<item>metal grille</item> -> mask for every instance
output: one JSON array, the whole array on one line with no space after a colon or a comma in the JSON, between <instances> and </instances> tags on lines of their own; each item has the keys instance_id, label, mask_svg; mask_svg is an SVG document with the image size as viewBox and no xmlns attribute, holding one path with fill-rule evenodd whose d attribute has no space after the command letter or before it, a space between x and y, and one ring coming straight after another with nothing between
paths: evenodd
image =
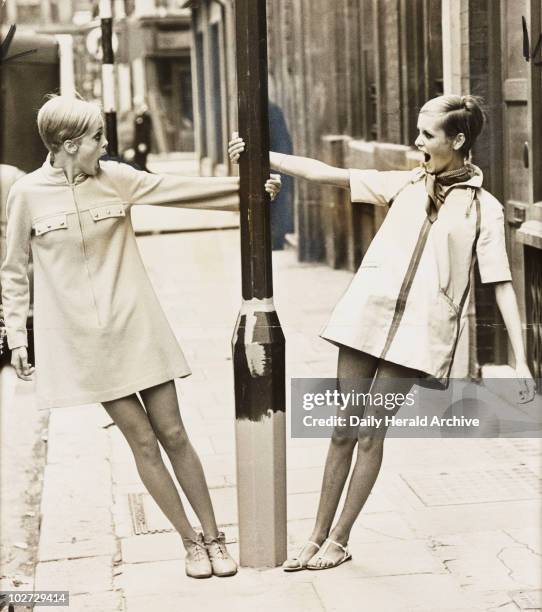
<instances>
[{"instance_id":1,"label":"metal grille","mask_svg":"<svg viewBox=\"0 0 542 612\"><path fill-rule=\"evenodd\" d=\"M532 373L535 378L540 378L542 375L542 251L533 247L525 246L525 274L527 325L527 344L528 358Z\"/></svg>"},{"instance_id":2,"label":"metal grille","mask_svg":"<svg viewBox=\"0 0 542 612\"><path fill-rule=\"evenodd\" d=\"M423 503L427 506L444 506L521 500L538 499L542 492L542 481L539 476L526 466L520 464L510 467L498 467L490 469L470 470L456 470L436 471L432 473L425 471L409 471L401 473L402 478Z\"/></svg>"},{"instance_id":3,"label":"metal grille","mask_svg":"<svg viewBox=\"0 0 542 612\"><path fill-rule=\"evenodd\" d=\"M156 510L153 504L145 504L145 501L151 499L147 493L129 493L128 500L132 521L133 533L136 535L141 535L157 533L162 533L174 530L165 517L161 512Z\"/></svg>"}]
</instances>

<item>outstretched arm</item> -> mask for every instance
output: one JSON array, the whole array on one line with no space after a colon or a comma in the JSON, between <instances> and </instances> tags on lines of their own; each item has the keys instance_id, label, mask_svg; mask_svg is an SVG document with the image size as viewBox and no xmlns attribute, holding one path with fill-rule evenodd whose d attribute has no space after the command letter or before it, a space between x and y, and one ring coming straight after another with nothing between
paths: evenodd
<instances>
[{"instance_id":1,"label":"outstretched arm","mask_svg":"<svg viewBox=\"0 0 542 612\"><path fill-rule=\"evenodd\" d=\"M232 211L239 210L239 177L186 177L174 175L160 175L136 170L126 164L120 163L110 167L114 170L119 187L127 201L133 204L158 205L200 209ZM273 200L279 191L281 184L280 175L272 175L264 184L265 190Z\"/></svg>"},{"instance_id":2,"label":"outstretched arm","mask_svg":"<svg viewBox=\"0 0 542 612\"><path fill-rule=\"evenodd\" d=\"M349 188L349 174L348 170L334 167L314 159L310 158L271 152L269 155L271 168L280 172L299 178L322 184L326 184L338 187L345 188ZM233 163L237 163L240 156L245 149L245 144L243 139L235 135L229 143L228 150L230 158Z\"/></svg>"},{"instance_id":3,"label":"outstretched arm","mask_svg":"<svg viewBox=\"0 0 542 612\"><path fill-rule=\"evenodd\" d=\"M332 166L311 158L270 152L270 164L273 169L283 173L314 182L344 188L349 188L349 172L345 169Z\"/></svg>"},{"instance_id":4,"label":"outstretched arm","mask_svg":"<svg viewBox=\"0 0 542 612\"><path fill-rule=\"evenodd\" d=\"M515 367L518 378L523 379L525 386L520 392L520 402L523 403L530 401L534 398L536 387L530 371L527 364L522 334L522 327L515 293L511 281L495 283L495 297L509 336L512 346L516 363Z\"/></svg>"}]
</instances>

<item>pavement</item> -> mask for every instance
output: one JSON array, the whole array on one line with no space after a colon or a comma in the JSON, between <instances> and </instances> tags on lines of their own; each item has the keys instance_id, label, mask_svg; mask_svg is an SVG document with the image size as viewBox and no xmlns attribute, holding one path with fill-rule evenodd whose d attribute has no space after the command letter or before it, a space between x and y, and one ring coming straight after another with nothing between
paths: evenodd
<instances>
[{"instance_id":1,"label":"pavement","mask_svg":"<svg viewBox=\"0 0 542 612\"><path fill-rule=\"evenodd\" d=\"M469 439L456 438L440 439L391 438L386 441L383 465L378 481L351 534L349 546L354 560L334 570L285 574L280 568L260 569L242 568L236 577L198 581L185 577L182 542L140 483L128 445L100 405L52 409L49 415L47 459L43 481L39 554L34 589L70 590L70 610L100 612L208 611L298 611L445 612L512 611L541 609L542 548L540 534L540 440L525 438ZM142 256L160 300L195 374L177 383L183 419L204 466L219 525L225 531L231 553L238 558L233 379L230 342L240 304L241 288L238 230L227 230L144 235L138 239ZM291 250L273 253L276 307L287 339L287 377L333 377L336 365L337 350L316 335L352 276L323 265L299 263ZM309 536L315 515L327 441L287 437L288 490L288 551L294 554Z\"/></svg>"}]
</instances>

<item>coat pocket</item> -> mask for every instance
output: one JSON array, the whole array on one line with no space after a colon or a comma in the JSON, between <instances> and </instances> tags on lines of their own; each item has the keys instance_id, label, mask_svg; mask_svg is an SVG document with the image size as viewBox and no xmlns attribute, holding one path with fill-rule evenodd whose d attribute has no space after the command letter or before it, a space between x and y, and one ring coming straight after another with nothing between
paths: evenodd
<instances>
[{"instance_id":1,"label":"coat pocket","mask_svg":"<svg viewBox=\"0 0 542 612\"><path fill-rule=\"evenodd\" d=\"M459 306L455 304L455 302L448 295L445 290L441 288L440 293L443 299L447 302L449 306L451 311L457 316L459 316Z\"/></svg>"},{"instance_id":2,"label":"coat pocket","mask_svg":"<svg viewBox=\"0 0 542 612\"><path fill-rule=\"evenodd\" d=\"M89 211L92 219L96 222L108 218L123 217L127 216L123 205L115 203L98 207L90 208Z\"/></svg>"},{"instance_id":3,"label":"coat pocket","mask_svg":"<svg viewBox=\"0 0 542 612\"><path fill-rule=\"evenodd\" d=\"M36 236L40 236L49 232L56 230L67 229L67 214L61 214L43 218L33 223L34 232Z\"/></svg>"},{"instance_id":4,"label":"coat pocket","mask_svg":"<svg viewBox=\"0 0 542 612\"><path fill-rule=\"evenodd\" d=\"M430 309L429 324L430 340L430 351L434 367L436 371L447 372L454 348L455 342L459 329L459 307L440 289Z\"/></svg>"}]
</instances>

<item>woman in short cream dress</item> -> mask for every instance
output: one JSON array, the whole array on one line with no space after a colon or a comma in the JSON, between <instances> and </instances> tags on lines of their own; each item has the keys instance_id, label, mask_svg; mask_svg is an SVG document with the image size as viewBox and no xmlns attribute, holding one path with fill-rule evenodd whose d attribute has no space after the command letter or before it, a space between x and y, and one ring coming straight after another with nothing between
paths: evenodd
<instances>
[{"instance_id":1,"label":"woman in short cream dress","mask_svg":"<svg viewBox=\"0 0 542 612\"><path fill-rule=\"evenodd\" d=\"M337 379L350 385L356 381L356 392L406 395L417 377L428 377L446 386L453 364L470 287L470 274L475 258L478 262L482 282L494 285L496 300L506 326L515 356L517 376L522 380L521 401L528 401L534 397L534 383L526 362L520 319L505 247L503 206L482 188L482 172L467 160L485 119L477 98L470 96L446 95L428 101L420 111L415 146L425 154L425 164L413 171L351 170L336 168L313 159L270 153L271 167L282 172L319 183L350 189L352 200L390 208L348 289L335 308L321 336L339 347ZM284 571L319 570L335 567L351 558L347 545L351 529L373 487L382 463L385 428L336 426L327 456L315 526L306 544L297 556L285 561ZM355 445L359 448L343 508L334 527L333 522L349 472ZM401 406L397 404L393 411L367 405L362 416L378 418L395 414ZM229 143L230 158L235 161L243 150L243 140L236 138ZM349 417L350 407L340 415Z\"/></svg>"}]
</instances>

